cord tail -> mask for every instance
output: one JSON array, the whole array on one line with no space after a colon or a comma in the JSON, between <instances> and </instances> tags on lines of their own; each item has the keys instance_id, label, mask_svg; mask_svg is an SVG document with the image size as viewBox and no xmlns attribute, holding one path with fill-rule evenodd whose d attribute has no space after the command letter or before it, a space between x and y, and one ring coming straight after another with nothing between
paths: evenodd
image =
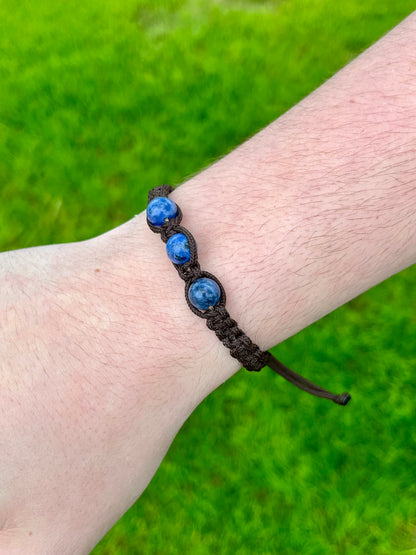
<instances>
[{"instance_id":1,"label":"cord tail","mask_svg":"<svg viewBox=\"0 0 416 555\"><path fill-rule=\"evenodd\" d=\"M347 392L337 395L330 392L309 381L307 379L291 370L274 357L268 350L265 359L267 365L274 371L299 388L313 395L331 400L337 404L345 406L351 399L351 396Z\"/></svg>"}]
</instances>

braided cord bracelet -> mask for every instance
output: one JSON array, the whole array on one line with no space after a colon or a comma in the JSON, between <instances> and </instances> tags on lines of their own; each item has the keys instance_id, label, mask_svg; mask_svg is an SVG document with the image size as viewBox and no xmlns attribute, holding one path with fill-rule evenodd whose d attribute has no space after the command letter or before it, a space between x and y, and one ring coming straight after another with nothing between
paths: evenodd
<instances>
[{"instance_id":1,"label":"braided cord bracelet","mask_svg":"<svg viewBox=\"0 0 416 555\"><path fill-rule=\"evenodd\" d=\"M334 394L318 386L286 367L268 351L262 351L238 326L235 320L231 318L225 306L226 296L224 289L220 281L213 275L206 271L201 270L197 256L197 244L191 233L184 227L180 225L183 216L180 207L167 196L175 189L169 185L161 185L150 190L148 195L147 216L147 223L152 231L160 234L163 241L166 245L168 256L181 277L185 282L185 298L190 309L198 316L205 319L207 327L215 332L217 336L230 351L231 355L235 358L249 371L260 371L264 366L268 366L274 371L301 389L313 395L331 400L340 405L345 405L350 401L351 397L348 393Z\"/></svg>"}]
</instances>

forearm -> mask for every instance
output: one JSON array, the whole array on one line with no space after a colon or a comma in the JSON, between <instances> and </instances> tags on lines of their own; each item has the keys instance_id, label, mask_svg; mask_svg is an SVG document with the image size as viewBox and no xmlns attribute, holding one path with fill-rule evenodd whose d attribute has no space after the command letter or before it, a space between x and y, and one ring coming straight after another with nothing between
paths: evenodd
<instances>
[{"instance_id":1,"label":"forearm","mask_svg":"<svg viewBox=\"0 0 416 555\"><path fill-rule=\"evenodd\" d=\"M201 267L215 274L226 288L228 312L261 348L270 348L377 283L413 263L416 258L416 185L414 175L416 163L416 19L413 15L294 108L227 156L178 187L169 197L181 206L184 214L183 225L192 231L196 239ZM217 338L187 308L183 295L183 284L165 256L163 244L147 229L144 213L126 226L135 233L140 233L154 256L163 258L162 267L150 265L145 269L155 298L167 291L176 325L180 318L184 338L196 333L212 347ZM221 352L225 366L221 375L214 378L213 387L241 366L230 358L225 347Z\"/></svg>"},{"instance_id":2,"label":"forearm","mask_svg":"<svg viewBox=\"0 0 416 555\"><path fill-rule=\"evenodd\" d=\"M86 553L145 488L178 430L197 403L241 367L212 332L190 311L184 299L183 284L166 255L163 243L148 229L144 211L133 220L90 241L3 254L1 268L2 388L1 399L2 436L0 526L0 553ZM365 290L416 261L416 186L414 176L416 141L416 68L413 56L416 49L416 16L411 17L305 100L226 157L177 188L171 195L184 211L183 225L195 235L201 267L215 274L226 288L228 312L263 350L273 346Z\"/></svg>"}]
</instances>

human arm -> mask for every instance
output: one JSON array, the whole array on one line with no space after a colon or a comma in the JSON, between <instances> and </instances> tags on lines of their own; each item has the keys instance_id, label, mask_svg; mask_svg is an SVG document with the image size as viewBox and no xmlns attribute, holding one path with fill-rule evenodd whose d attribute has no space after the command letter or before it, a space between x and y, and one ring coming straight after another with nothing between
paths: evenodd
<instances>
[{"instance_id":1,"label":"human arm","mask_svg":"<svg viewBox=\"0 0 416 555\"><path fill-rule=\"evenodd\" d=\"M0 542L4 553L86 553L144 490L183 421L203 398L240 368L207 326L190 312L183 298L183 284L165 255L163 244L148 230L143 213L129 222L90 241L4 253L2 257L1 431L1 514L3 526ZM262 349L269 348L415 260L416 189L413 176L415 155L415 19L414 15L306 99L225 158L181 185L171 196L184 210L184 224L196 237L201 266L218 276L227 291L227 311ZM310 378L305 369L293 367Z\"/></svg>"}]
</instances>

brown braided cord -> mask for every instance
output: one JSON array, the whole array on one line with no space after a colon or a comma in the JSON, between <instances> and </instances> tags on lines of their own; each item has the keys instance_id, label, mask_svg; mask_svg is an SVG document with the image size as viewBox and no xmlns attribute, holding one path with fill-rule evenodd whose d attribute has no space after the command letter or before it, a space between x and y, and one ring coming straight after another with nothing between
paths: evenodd
<instances>
[{"instance_id":1,"label":"brown braided cord","mask_svg":"<svg viewBox=\"0 0 416 555\"><path fill-rule=\"evenodd\" d=\"M217 336L230 351L231 356L235 358L249 371L259 371L266 365L292 383L298 387L316 396L327 398L341 405L346 405L352 397L347 393L336 395L329 392L289 369L279 361L268 351L263 351L247 336L230 316L225 307L226 297L225 290L217 277L206 271L201 270L198 262L196 241L190 231L180 225L183 217L180 207L175 203L177 208L177 215L160 226L154 226L147 218L147 223L152 231L161 235L162 240L166 243L170 237L177 233L183 233L187 238L190 249L190 260L182 265L173 263L180 276L185 282L185 298L190 309L198 316L205 319L207 327L215 332ZM207 277L216 282L220 289L220 301L214 306L205 311L200 310L193 306L188 295L190 284L202 277ZM156 197L167 197L175 189L169 185L161 185L150 190L148 194L148 204Z\"/></svg>"},{"instance_id":2,"label":"brown braided cord","mask_svg":"<svg viewBox=\"0 0 416 555\"><path fill-rule=\"evenodd\" d=\"M206 323L207 327L214 331L217 336L230 351L231 355L242 363L245 368L250 371L260 371L266 364L266 354L255 344L251 340L238 326L235 320L232 319L224 306L215 307Z\"/></svg>"}]
</instances>

